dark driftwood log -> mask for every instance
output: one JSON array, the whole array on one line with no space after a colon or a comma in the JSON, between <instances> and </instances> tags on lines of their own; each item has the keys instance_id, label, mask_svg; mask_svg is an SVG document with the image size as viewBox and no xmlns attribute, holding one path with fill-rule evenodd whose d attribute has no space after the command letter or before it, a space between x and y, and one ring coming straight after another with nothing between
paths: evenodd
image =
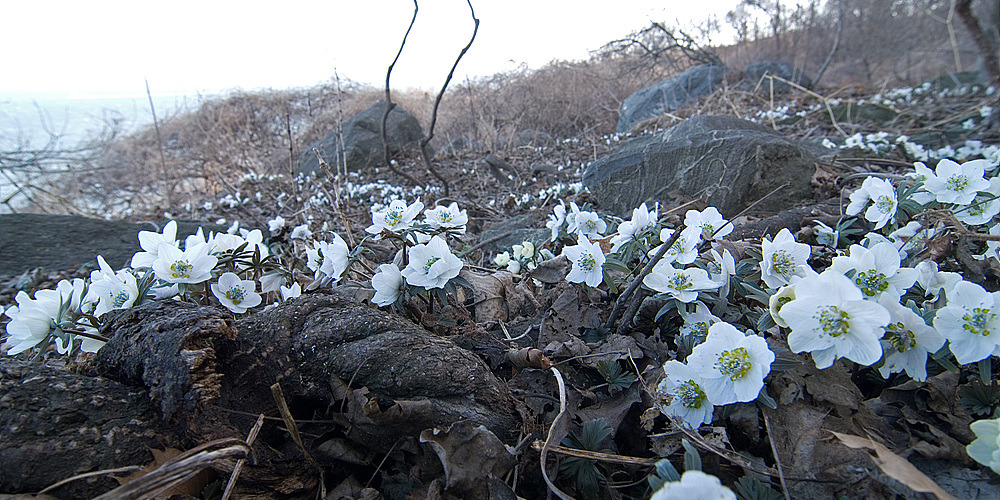
<instances>
[{"instance_id":1,"label":"dark driftwood log","mask_svg":"<svg viewBox=\"0 0 1000 500\"><path fill-rule=\"evenodd\" d=\"M0 356L0 492L36 492L58 481L81 473L127 465L145 465L154 458L148 448L179 447L175 430L161 423L157 409L151 402L147 391L104 378L81 375L35 362L31 363ZM60 498L88 498L119 485L114 479L104 476L71 483L52 492Z\"/></svg>"},{"instance_id":2,"label":"dark driftwood log","mask_svg":"<svg viewBox=\"0 0 1000 500\"><path fill-rule=\"evenodd\" d=\"M278 382L301 432L306 449L318 457L329 439L348 440L357 449L386 452L404 437L417 437L422 429L447 426L462 419L485 427L510 443L520 427L513 400L507 388L476 355L401 318L366 307L339 295L315 294L294 299L265 312L235 321L226 311L173 301L156 302L107 315L103 334L111 339L92 360L99 378L74 375L78 388L61 399L30 403L32 397L52 393L42 387L24 388L8 373L2 378L6 404L0 405L4 454L11 439L37 449L37 433L46 429L44 420L28 418L30 425L10 426L19 413L34 414L25 408L44 407L84 413L96 398L114 398L116 416L137 414L134 433L170 446L188 447L218 438L245 437L260 413L270 416L253 447L256 463L244 467L237 496L246 498L301 494L314 488L320 476L294 443L280 419L270 386ZM31 491L83 471L149 463L147 443L109 443L98 438L75 450L92 462L47 474L27 472L47 470L51 459L67 462L65 455L39 453L4 456L3 464L18 461L31 482L0 479L0 491ZM44 370L48 377L72 376L37 364L23 365L21 378L29 378ZM78 423L64 422L65 434L78 432ZM63 449L61 442L47 442L51 449ZM100 418L87 413L79 422ZM81 494L105 491L96 487ZM219 467L225 475L231 465Z\"/></svg>"}]
</instances>

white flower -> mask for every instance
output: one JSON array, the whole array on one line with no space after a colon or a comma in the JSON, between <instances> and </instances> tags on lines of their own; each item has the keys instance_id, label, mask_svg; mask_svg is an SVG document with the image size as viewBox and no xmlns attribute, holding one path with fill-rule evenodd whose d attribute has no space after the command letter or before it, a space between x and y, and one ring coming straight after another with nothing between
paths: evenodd
<instances>
[{"instance_id":1,"label":"white flower","mask_svg":"<svg viewBox=\"0 0 1000 500\"><path fill-rule=\"evenodd\" d=\"M715 289L716 285L709 277L705 270L695 267L684 269L677 269L667 263L660 260L643 280L643 284L657 292L669 294L681 302L690 303L697 299L699 291Z\"/></svg>"},{"instance_id":2,"label":"white flower","mask_svg":"<svg viewBox=\"0 0 1000 500\"><path fill-rule=\"evenodd\" d=\"M210 287L213 294L220 302L223 306L235 313L241 314L246 312L250 308L254 307L260 304L262 299L255 291L255 284L253 280L241 280L235 273L227 272L220 276L217 283L213 283Z\"/></svg>"},{"instance_id":3,"label":"white flower","mask_svg":"<svg viewBox=\"0 0 1000 500\"><path fill-rule=\"evenodd\" d=\"M371 300L378 306L383 307L395 303L405 290L406 283L398 267L393 264L383 264L378 267L376 272L371 279L372 286L375 290L375 294Z\"/></svg>"},{"instance_id":4,"label":"white flower","mask_svg":"<svg viewBox=\"0 0 1000 500\"><path fill-rule=\"evenodd\" d=\"M54 289L37 290L32 298L20 290L15 297L17 306L6 311L11 320L6 326L8 337L1 348L9 355L14 355L35 347L53 335L59 354L65 354L72 351L76 335L63 332L61 328L71 327L78 328L72 321L79 315L87 291L85 281L78 278L71 281L62 279ZM86 352L95 352L103 345L102 341L85 338L80 348Z\"/></svg>"},{"instance_id":5,"label":"white flower","mask_svg":"<svg viewBox=\"0 0 1000 500\"><path fill-rule=\"evenodd\" d=\"M448 281L458 275L463 266L462 261L452 253L445 240L438 236L434 236L427 244L418 244L407 249L408 265L401 273L409 284L427 289L436 288L443 288Z\"/></svg>"},{"instance_id":6,"label":"white flower","mask_svg":"<svg viewBox=\"0 0 1000 500\"><path fill-rule=\"evenodd\" d=\"M206 252L211 254L222 253L230 251L234 251L241 246L245 245L249 246L245 239L238 235L226 233L211 233L207 239L206 244ZM185 246L185 249L191 249L191 246Z\"/></svg>"},{"instance_id":7,"label":"white flower","mask_svg":"<svg viewBox=\"0 0 1000 500\"><path fill-rule=\"evenodd\" d=\"M949 159L941 159L936 168L936 176L927 180L924 185L925 189L935 195L937 201L943 203L951 203L963 205L972 202L978 192L989 188L989 182L984 179L985 168L989 166L989 162L985 160L974 160L961 164Z\"/></svg>"},{"instance_id":8,"label":"white flower","mask_svg":"<svg viewBox=\"0 0 1000 500\"><path fill-rule=\"evenodd\" d=\"M817 244L836 248L839 241L839 231L833 229L820 221L816 221L816 225L813 229Z\"/></svg>"},{"instance_id":9,"label":"white flower","mask_svg":"<svg viewBox=\"0 0 1000 500\"><path fill-rule=\"evenodd\" d=\"M830 269L845 275L852 273L852 280L863 293L865 298L876 299L884 295L897 299L916 281L918 273L914 268L900 268L900 255L892 243L885 242L872 245L871 249L858 245L852 245L849 249L849 256L838 256L833 259Z\"/></svg>"},{"instance_id":10,"label":"white flower","mask_svg":"<svg viewBox=\"0 0 1000 500\"><path fill-rule=\"evenodd\" d=\"M301 296L301 286L298 282L294 282L290 287L280 286L279 291L282 302L293 298Z\"/></svg>"},{"instance_id":11,"label":"white flower","mask_svg":"<svg viewBox=\"0 0 1000 500\"><path fill-rule=\"evenodd\" d=\"M496 255L494 259L494 263L499 267L507 267L511 261L511 257L509 252L506 251Z\"/></svg>"},{"instance_id":12,"label":"white flower","mask_svg":"<svg viewBox=\"0 0 1000 500\"><path fill-rule=\"evenodd\" d=\"M666 482L652 496L650 500L737 500L736 494L728 488L722 485L720 480L716 477L697 470L684 471L680 481Z\"/></svg>"},{"instance_id":13,"label":"white flower","mask_svg":"<svg viewBox=\"0 0 1000 500\"><path fill-rule=\"evenodd\" d=\"M987 249L983 254L983 258L989 258L1000 259L1000 245L1000 241L986 241ZM988 234L995 236L1000 236L1000 224L995 224L989 229Z\"/></svg>"},{"instance_id":14,"label":"white flower","mask_svg":"<svg viewBox=\"0 0 1000 500\"><path fill-rule=\"evenodd\" d=\"M932 178L936 178L936 174L922 162L914 162L915 172L906 174L905 176L913 179L918 182L925 183ZM910 199L922 205L935 201L936 196L922 187L910 195Z\"/></svg>"},{"instance_id":15,"label":"white flower","mask_svg":"<svg viewBox=\"0 0 1000 500\"><path fill-rule=\"evenodd\" d=\"M372 218L373 224L366 229L367 233L378 235L384 230L398 233L412 226L414 218L418 215L423 208L423 204L419 201L415 201L413 204L407 205L403 200L393 200L388 207L381 210L372 209Z\"/></svg>"},{"instance_id":16,"label":"white flower","mask_svg":"<svg viewBox=\"0 0 1000 500\"><path fill-rule=\"evenodd\" d=\"M795 242L794 238L787 228L783 228L775 237L773 241L766 238L762 240L762 251L763 261L761 267L763 280L768 287L775 288L792 283L794 277L805 275L805 270L801 267L808 267L807 261L811 252L810 245Z\"/></svg>"},{"instance_id":17,"label":"white flower","mask_svg":"<svg viewBox=\"0 0 1000 500\"><path fill-rule=\"evenodd\" d=\"M784 286L778 289L776 293L772 294L769 298L769 313L776 324L784 328L788 328L788 324L780 317L780 311L783 306L789 302L795 299L795 291L794 284Z\"/></svg>"},{"instance_id":18,"label":"white flower","mask_svg":"<svg viewBox=\"0 0 1000 500\"><path fill-rule=\"evenodd\" d=\"M869 221L875 223L875 230L880 229L890 222L894 222L898 204L896 190L889 181L873 176L866 178L861 187L850 195L850 203L844 212L848 215L857 215L871 200L872 204L865 213L865 218Z\"/></svg>"},{"instance_id":19,"label":"white flower","mask_svg":"<svg viewBox=\"0 0 1000 500\"><path fill-rule=\"evenodd\" d=\"M682 230L680 235L666 252L660 262L674 262L685 265L694 262L698 255L698 246L701 240L701 229L698 227L686 227ZM660 241L667 242L676 230L668 228L663 228L660 233ZM654 254L659 250L659 246L649 251L650 255Z\"/></svg>"},{"instance_id":20,"label":"white flower","mask_svg":"<svg viewBox=\"0 0 1000 500\"><path fill-rule=\"evenodd\" d=\"M468 217L466 210L460 210L456 202L452 202L448 207L438 206L424 212L426 223L435 229L450 229L461 234L465 234Z\"/></svg>"},{"instance_id":21,"label":"white flower","mask_svg":"<svg viewBox=\"0 0 1000 500\"><path fill-rule=\"evenodd\" d=\"M518 260L523 261L534 259L535 249L534 244L529 241L525 241L521 244L516 244L512 246L513 253L513 257Z\"/></svg>"},{"instance_id":22,"label":"white flower","mask_svg":"<svg viewBox=\"0 0 1000 500\"><path fill-rule=\"evenodd\" d=\"M970 205L954 210L955 217L962 222L969 225L981 225L986 224L993 220L1000 211L1000 176L990 178L988 187L980 192Z\"/></svg>"},{"instance_id":23,"label":"white flower","mask_svg":"<svg viewBox=\"0 0 1000 500\"><path fill-rule=\"evenodd\" d=\"M829 270L817 275L804 278L795 284L795 298L780 308L780 316L792 330L788 336L789 347L794 352L811 352L817 368L823 369L832 365L836 358L843 357L864 365L870 366L881 358L882 350L879 341L882 335L882 328L890 322L890 314L884 307L873 301L865 300L861 291L850 279L835 271Z\"/></svg>"},{"instance_id":24,"label":"white flower","mask_svg":"<svg viewBox=\"0 0 1000 500\"><path fill-rule=\"evenodd\" d=\"M272 219L268 221L268 226L270 234L277 234L281 229L285 227L285 219L279 215Z\"/></svg>"},{"instance_id":25,"label":"white flower","mask_svg":"<svg viewBox=\"0 0 1000 500\"><path fill-rule=\"evenodd\" d=\"M94 310L94 315L98 317L111 310L128 308L132 306L138 297L138 290L136 278L131 272L124 270L114 272L100 254L97 258L100 269L92 272L90 278L91 282L85 301L97 303Z\"/></svg>"},{"instance_id":26,"label":"white flower","mask_svg":"<svg viewBox=\"0 0 1000 500\"><path fill-rule=\"evenodd\" d=\"M989 357L1000 344L1000 292L989 293L979 285L966 281L959 281L947 294L947 305L938 311L933 321L934 327L949 340L951 350L959 364L973 363Z\"/></svg>"},{"instance_id":27,"label":"white flower","mask_svg":"<svg viewBox=\"0 0 1000 500\"><path fill-rule=\"evenodd\" d=\"M591 287L598 287L603 281L603 266L606 260L605 256L598 243L592 243L584 236L579 236L577 245L564 247L563 253L572 263L571 271L567 274L566 279L574 284L584 282Z\"/></svg>"},{"instance_id":28,"label":"white flower","mask_svg":"<svg viewBox=\"0 0 1000 500\"><path fill-rule=\"evenodd\" d=\"M293 239L308 239L312 237L312 232L310 231L308 223L294 227L290 237Z\"/></svg>"},{"instance_id":29,"label":"white flower","mask_svg":"<svg viewBox=\"0 0 1000 500\"><path fill-rule=\"evenodd\" d=\"M58 313L60 302L59 292L49 289L35 291L33 298L23 291L19 291L15 297L17 307L14 313L9 310L5 313L13 319L5 326L8 337L2 347L8 355L15 355L34 347L47 338L52 329L52 324Z\"/></svg>"},{"instance_id":30,"label":"white flower","mask_svg":"<svg viewBox=\"0 0 1000 500\"><path fill-rule=\"evenodd\" d=\"M157 258L159 250L162 244L177 247L179 242L176 239L177 226L176 222L171 220L164 227L162 233L147 231L139 231L138 236L140 247L145 251L134 254L131 260L131 268L150 267Z\"/></svg>"},{"instance_id":31,"label":"white flower","mask_svg":"<svg viewBox=\"0 0 1000 500\"><path fill-rule=\"evenodd\" d=\"M261 258L267 257L269 253L268 247L263 242L263 232L259 229L255 229L251 231L248 231L244 229L240 229L241 234L247 245L245 251L253 252L256 247L257 250Z\"/></svg>"},{"instance_id":32,"label":"white flower","mask_svg":"<svg viewBox=\"0 0 1000 500\"><path fill-rule=\"evenodd\" d=\"M322 276L335 282L339 280L349 264L349 249L347 243L337 234L333 232L333 242L315 241L313 249L307 249L307 267L314 271L314 277L319 280Z\"/></svg>"},{"instance_id":33,"label":"white flower","mask_svg":"<svg viewBox=\"0 0 1000 500\"><path fill-rule=\"evenodd\" d=\"M164 243L159 247L157 259L152 263L152 268L157 278L170 283L183 283L194 284L203 282L211 278L211 272L218 260L215 256L207 254L207 246L200 246L182 251L171 245Z\"/></svg>"},{"instance_id":34,"label":"white flower","mask_svg":"<svg viewBox=\"0 0 1000 500\"><path fill-rule=\"evenodd\" d=\"M718 285L720 292L720 297L727 297L729 293L730 279L736 274L735 263L735 259L727 249L723 248L721 253L714 248L710 250L713 260L708 262L706 266L711 280Z\"/></svg>"},{"instance_id":35,"label":"white flower","mask_svg":"<svg viewBox=\"0 0 1000 500\"><path fill-rule=\"evenodd\" d=\"M714 207L708 207L704 211L688 210L685 215L684 225L687 227L695 227L700 228L700 236L704 239L720 239L729 234L733 231L733 225L724 219L719 211Z\"/></svg>"},{"instance_id":36,"label":"white flower","mask_svg":"<svg viewBox=\"0 0 1000 500\"><path fill-rule=\"evenodd\" d=\"M664 405L662 401L657 403L658 408L664 415L680 417L687 425L696 428L703 424L711 423L713 414L714 406L705 393L701 375L697 370L677 360L669 360L662 366L666 376L657 387L657 394L664 400L670 400Z\"/></svg>"},{"instance_id":37,"label":"white flower","mask_svg":"<svg viewBox=\"0 0 1000 500\"><path fill-rule=\"evenodd\" d=\"M738 402L746 402L755 400L763 386L763 380L770 371L770 366L774 359L774 353L770 351L764 338L756 335L745 335L729 323L719 322L709 327L708 336L704 342L694 347L687 360L688 365L696 369L703 377L703 388L713 404L722 405Z\"/></svg>"},{"instance_id":38,"label":"white flower","mask_svg":"<svg viewBox=\"0 0 1000 500\"><path fill-rule=\"evenodd\" d=\"M566 219L567 213L565 203L564 201L560 200L558 205L553 208L553 214L549 214L548 219L545 226L550 229L551 233L550 241L555 241L558 237L559 232Z\"/></svg>"},{"instance_id":39,"label":"white flower","mask_svg":"<svg viewBox=\"0 0 1000 500\"><path fill-rule=\"evenodd\" d=\"M513 274L516 274L520 273L522 267L521 263L517 260L511 259L508 263L506 267L507 271Z\"/></svg>"},{"instance_id":40,"label":"white flower","mask_svg":"<svg viewBox=\"0 0 1000 500\"><path fill-rule=\"evenodd\" d=\"M611 253L618 253L622 246L635 239L635 235L655 225L658 219L657 211L654 209L652 212L648 210L644 202L637 208L633 209L631 220L623 222L618 227L617 233L610 241L612 245Z\"/></svg>"},{"instance_id":41,"label":"white flower","mask_svg":"<svg viewBox=\"0 0 1000 500\"><path fill-rule=\"evenodd\" d=\"M985 419L972 422L969 427L975 434L978 437L966 447L968 455L979 463L990 468L996 473L1000 474L1000 419Z\"/></svg>"},{"instance_id":42,"label":"white flower","mask_svg":"<svg viewBox=\"0 0 1000 500\"><path fill-rule=\"evenodd\" d=\"M284 280L283 274L279 271L275 271L262 275L259 280L260 286L260 293L265 293L278 291L281 287Z\"/></svg>"},{"instance_id":43,"label":"white flower","mask_svg":"<svg viewBox=\"0 0 1000 500\"><path fill-rule=\"evenodd\" d=\"M684 323L679 331L682 337L691 337L693 340L692 344L696 345L704 342L707 337L710 326L721 321L721 319L712 314L709 309L704 303L697 301L695 304L695 312L687 313L685 308L679 309L684 320Z\"/></svg>"},{"instance_id":44,"label":"white flower","mask_svg":"<svg viewBox=\"0 0 1000 500\"><path fill-rule=\"evenodd\" d=\"M917 281L925 291L925 296L931 296L936 299L942 290L949 294L952 287L963 279L959 273L939 271L937 262L930 260L923 260L915 266L917 273Z\"/></svg>"},{"instance_id":45,"label":"white flower","mask_svg":"<svg viewBox=\"0 0 1000 500\"><path fill-rule=\"evenodd\" d=\"M570 234L574 233L591 238L600 238L603 233L607 228L607 224L593 211L581 211L575 203L571 203L572 216L567 218L568 225L567 230Z\"/></svg>"},{"instance_id":46,"label":"white flower","mask_svg":"<svg viewBox=\"0 0 1000 500\"><path fill-rule=\"evenodd\" d=\"M914 380L925 381L927 376L926 367L928 353L936 352L945 344L945 339L937 330L926 324L923 318L891 297L883 296L878 302L887 309L891 317L890 323L884 328L885 334L881 341L884 354L884 364L879 370L883 377L888 378L889 374L904 371Z\"/></svg>"}]
</instances>

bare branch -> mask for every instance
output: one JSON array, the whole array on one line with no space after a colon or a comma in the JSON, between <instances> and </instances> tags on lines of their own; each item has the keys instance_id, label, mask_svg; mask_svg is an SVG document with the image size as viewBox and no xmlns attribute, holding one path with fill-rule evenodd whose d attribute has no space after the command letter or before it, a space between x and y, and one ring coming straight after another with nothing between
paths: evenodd
<instances>
[{"instance_id":1,"label":"bare branch","mask_svg":"<svg viewBox=\"0 0 1000 500\"><path fill-rule=\"evenodd\" d=\"M443 196L449 196L449 185L447 181L432 165L428 149L428 145L433 137L439 105L459 63L473 43L478 32L480 21L475 15L471 0L467 0L471 16L474 23L474 29L469 41L463 48L456 59L441 89L437 95L433 108L430 125L427 134L420 143L420 150L425 163L426 168L437 178L443 183Z\"/></svg>"},{"instance_id":2,"label":"bare branch","mask_svg":"<svg viewBox=\"0 0 1000 500\"><path fill-rule=\"evenodd\" d=\"M419 7L416 0L414 0L414 8L413 15L408 28L404 35L399 49L393 61L389 66L386 74L385 91L386 108L382 118L381 133L384 149L384 161L391 171L405 178L415 185L421 185L422 183L414 177L397 169L391 157L391 152L388 140L387 131L387 120L390 112L395 106L391 99L390 86L390 79L392 71L400 56L417 17Z\"/></svg>"}]
</instances>

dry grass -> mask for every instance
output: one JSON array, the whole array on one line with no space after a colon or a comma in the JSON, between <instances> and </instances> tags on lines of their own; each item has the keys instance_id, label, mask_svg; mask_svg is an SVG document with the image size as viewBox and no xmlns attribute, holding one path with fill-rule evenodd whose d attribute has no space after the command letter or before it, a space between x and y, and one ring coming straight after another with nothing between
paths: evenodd
<instances>
[{"instance_id":1,"label":"dry grass","mask_svg":"<svg viewBox=\"0 0 1000 500\"><path fill-rule=\"evenodd\" d=\"M222 98L206 100L199 109L167 118L160 123L165 160L160 162L158 142L152 126L117 141L99 162L79 174L73 183L59 182L62 196L79 201L80 211L110 217L140 217L235 192L237 180L248 173L267 175L291 174L301 152L383 96L383 90L346 82L330 83L306 89L234 93ZM532 128L559 138L575 137L592 143L615 131L620 103L634 91L696 65L674 46L653 56L629 45L610 45L584 62L554 62L538 70L521 69L471 81L453 83L442 103L432 147L439 148L458 136L474 139L487 151L512 152L517 132ZM844 97L907 84L912 85L954 69L952 48L939 21L923 16L879 30L865 30L879 19L865 18L845 27L842 45L817 91L823 97ZM831 46L835 28L827 23L817 22L802 29L784 34L779 44L774 38L748 40L736 46L715 48L717 55L733 69L727 77L729 87L709 96L699 107L676 111L678 119L692 114L721 113L744 116L775 105L765 91L755 94L733 91L746 63L766 59L791 62L808 73L815 71ZM393 100L427 128L435 95L429 91L394 92ZM963 66L972 66L974 54L964 32L957 40ZM789 132L808 138L827 134L827 126ZM926 33L900 41L899 32ZM660 125L669 125L675 119L667 117Z\"/></svg>"}]
</instances>

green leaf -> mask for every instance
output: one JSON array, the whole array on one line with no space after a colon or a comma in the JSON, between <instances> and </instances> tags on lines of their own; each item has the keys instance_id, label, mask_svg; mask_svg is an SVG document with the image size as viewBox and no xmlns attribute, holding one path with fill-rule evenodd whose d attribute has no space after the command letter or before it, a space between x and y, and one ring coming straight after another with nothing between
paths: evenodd
<instances>
[{"instance_id":1,"label":"green leaf","mask_svg":"<svg viewBox=\"0 0 1000 500\"><path fill-rule=\"evenodd\" d=\"M654 321L658 323L662 317L670 311L676 308L676 301L670 300L663 305L657 313L655 317Z\"/></svg>"},{"instance_id":2,"label":"green leaf","mask_svg":"<svg viewBox=\"0 0 1000 500\"><path fill-rule=\"evenodd\" d=\"M778 406L777 402L768 394L766 387L762 387L757 399L760 403L769 408L773 410L777 410Z\"/></svg>"},{"instance_id":3,"label":"green leaf","mask_svg":"<svg viewBox=\"0 0 1000 500\"><path fill-rule=\"evenodd\" d=\"M597 369L607 383L610 394L615 394L624 390L631 386L637 379L636 375L627 371L623 371L620 364L617 360L602 360L597 362Z\"/></svg>"},{"instance_id":4,"label":"green leaf","mask_svg":"<svg viewBox=\"0 0 1000 500\"><path fill-rule=\"evenodd\" d=\"M631 269L629 268L619 260L612 257L607 257L603 268L607 269L626 273L630 273Z\"/></svg>"},{"instance_id":5,"label":"green leaf","mask_svg":"<svg viewBox=\"0 0 1000 500\"><path fill-rule=\"evenodd\" d=\"M581 337L584 342L589 343L602 343L607 339L611 332L610 330L605 328L603 325L596 326L598 327L585 329Z\"/></svg>"},{"instance_id":6,"label":"green leaf","mask_svg":"<svg viewBox=\"0 0 1000 500\"><path fill-rule=\"evenodd\" d=\"M683 439L682 444L685 450L684 460L685 464L685 470L695 470L702 471L702 462L699 454L694 445L690 443L687 439Z\"/></svg>"},{"instance_id":7,"label":"green leaf","mask_svg":"<svg viewBox=\"0 0 1000 500\"><path fill-rule=\"evenodd\" d=\"M680 481L681 476L673 464L668 459L664 459L657 462L655 466L656 471L656 475L664 481L671 482L676 481Z\"/></svg>"},{"instance_id":8,"label":"green leaf","mask_svg":"<svg viewBox=\"0 0 1000 500\"><path fill-rule=\"evenodd\" d=\"M746 475L740 478L734 485L735 492L740 500L783 500L785 495L765 484L758 479Z\"/></svg>"}]
</instances>

